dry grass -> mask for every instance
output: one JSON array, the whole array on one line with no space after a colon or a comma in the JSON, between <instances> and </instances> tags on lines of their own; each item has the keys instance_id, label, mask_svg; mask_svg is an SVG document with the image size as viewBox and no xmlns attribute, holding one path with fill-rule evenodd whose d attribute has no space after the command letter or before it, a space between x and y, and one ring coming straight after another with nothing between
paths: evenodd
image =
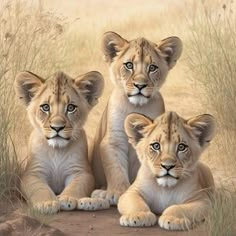
<instances>
[{"instance_id":1,"label":"dry grass","mask_svg":"<svg viewBox=\"0 0 236 236\"><path fill-rule=\"evenodd\" d=\"M18 182L21 169L21 161L18 160L18 156L16 151L18 147L26 146L26 137L28 134L27 127L20 140L18 134L22 128L22 124L25 120L25 110L16 103L14 97L13 84L15 76L19 71L28 70L35 72L44 77L48 77L57 70L66 68L70 66L71 61L66 58L67 53L70 49L66 43L66 30L67 24L66 19L60 18L51 13L44 12L39 0L38 5L33 5L26 1L16 1L5 1L1 2L0 11L0 78L0 168L0 199L8 198L12 191L17 191Z\"/></svg>"},{"instance_id":2,"label":"dry grass","mask_svg":"<svg viewBox=\"0 0 236 236\"><path fill-rule=\"evenodd\" d=\"M235 183L236 156L235 152L236 140L236 111L235 107L236 101L236 62L235 58L236 52L236 21L235 4L229 0L228 4L219 4L216 6L208 6L203 3L200 5L198 15L190 24L191 34L188 42L189 66L193 73L193 78L201 94L200 100L204 108L211 111L216 118L218 126L218 135L215 142L215 155L218 151L218 160L213 160L224 168L223 177L228 176L235 176L231 178L231 188L220 187L217 191L212 207L211 213L208 222L209 235L219 236L224 235L232 236L236 234L235 222L236 218L236 191L233 187Z\"/></svg>"},{"instance_id":3,"label":"dry grass","mask_svg":"<svg viewBox=\"0 0 236 236\"><path fill-rule=\"evenodd\" d=\"M27 216L31 217L36 220L42 225L48 225L54 221L54 215L52 214L47 214L49 215L42 214L39 210L35 209L32 205L28 204L30 205L24 206L24 209L23 209Z\"/></svg>"},{"instance_id":4,"label":"dry grass","mask_svg":"<svg viewBox=\"0 0 236 236\"><path fill-rule=\"evenodd\" d=\"M227 189L223 186L222 186L218 188L217 188L216 192L212 198L212 200L210 203L210 213L207 219L206 220L206 226L207 232L209 236L235 236L236 232L236 228L235 224L236 218L236 189L231 190Z\"/></svg>"}]
</instances>

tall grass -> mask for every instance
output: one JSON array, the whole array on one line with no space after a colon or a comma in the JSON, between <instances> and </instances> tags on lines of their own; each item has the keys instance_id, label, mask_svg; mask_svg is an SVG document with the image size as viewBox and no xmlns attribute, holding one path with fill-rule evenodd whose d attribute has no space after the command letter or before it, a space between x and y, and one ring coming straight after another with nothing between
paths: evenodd
<instances>
[{"instance_id":1,"label":"tall grass","mask_svg":"<svg viewBox=\"0 0 236 236\"><path fill-rule=\"evenodd\" d=\"M236 144L236 111L235 107L236 101L236 62L235 58L236 54L236 12L233 11L235 5L228 4L223 4L213 10L203 4L201 12L191 24L191 35L189 47L187 48L189 55L189 65L193 73L194 78L202 93L200 97L203 106L213 112L216 117L218 124L218 129L219 133L217 142L219 150L222 155L219 157L221 162L224 162L226 166L231 166L235 170L235 165L229 165L229 163L235 163L236 155L234 148Z\"/></svg>"},{"instance_id":2,"label":"tall grass","mask_svg":"<svg viewBox=\"0 0 236 236\"><path fill-rule=\"evenodd\" d=\"M13 83L16 75L19 71L28 70L40 75L45 78L49 76L57 70L68 68L70 60L66 57L68 48L66 44L66 38L65 33L67 24L66 19L58 17L54 14L43 10L42 2L40 0L34 4L30 1L20 0L13 0L11 1L1 1L0 10L0 89L0 200L7 199L12 196L12 191L17 191L18 187L19 177L21 173L22 162L19 158L16 151L17 145L26 146L26 143L23 143L25 130L22 132L22 123L24 120L26 112L24 108L20 107L18 102L14 99L15 97L13 87Z\"/></svg>"},{"instance_id":3,"label":"tall grass","mask_svg":"<svg viewBox=\"0 0 236 236\"><path fill-rule=\"evenodd\" d=\"M201 93L199 97L205 110L210 110L217 119L218 133L215 143L217 160L215 160L220 168L224 167L224 173L222 177L233 175L235 177L236 161L236 154L235 150L236 142L236 50L236 19L235 4L231 1L224 4L220 4L216 6L208 6L202 2L196 15L192 22L190 20L190 38L188 47L189 61L189 66L193 73L193 77ZM209 235L219 236L223 235L230 236L236 235L235 220L236 222L236 191L232 184L227 190L222 187L218 188L212 205L212 210L209 217L208 223ZM232 183L236 181L232 177Z\"/></svg>"},{"instance_id":4,"label":"tall grass","mask_svg":"<svg viewBox=\"0 0 236 236\"><path fill-rule=\"evenodd\" d=\"M211 209L207 222L208 235L211 236L235 236L236 234L236 224L235 226L236 218L236 191L231 191L222 187L218 189L217 190L210 205Z\"/></svg>"}]
</instances>

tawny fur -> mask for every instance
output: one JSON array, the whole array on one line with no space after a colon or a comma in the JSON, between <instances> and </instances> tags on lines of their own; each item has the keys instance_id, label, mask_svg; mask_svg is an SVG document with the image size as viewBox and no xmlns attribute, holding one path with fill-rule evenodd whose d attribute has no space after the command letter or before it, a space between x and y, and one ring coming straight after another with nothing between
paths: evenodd
<instances>
[{"instance_id":1,"label":"tawny fur","mask_svg":"<svg viewBox=\"0 0 236 236\"><path fill-rule=\"evenodd\" d=\"M104 198L110 201L110 203L116 205L119 198L135 179L138 169L140 165L135 151L128 141L124 128L124 121L127 115L132 112L138 112L146 115L152 118L156 117L164 112L164 102L159 90L165 80L169 70L173 67L180 56L182 51L182 44L179 38L172 37L162 40L159 44L155 44L143 38L127 41L117 34L113 32L108 32L104 35L103 42L103 51L106 61L109 62L111 78L115 86L101 120L95 139L92 155L92 166L95 176L96 188L99 188L92 193L92 198ZM132 62L134 69L128 69L125 63ZM149 71L150 65L156 65L156 70L152 72Z\"/></svg>"},{"instance_id":2,"label":"tawny fur","mask_svg":"<svg viewBox=\"0 0 236 236\"><path fill-rule=\"evenodd\" d=\"M18 74L15 83L15 88L17 95L27 108L28 117L34 129L29 140L29 155L25 172L22 178L21 185L21 190L33 207L43 213L54 213L60 210L72 210L78 207L78 203L82 198L90 196L91 192L94 188L94 178L92 174L88 159L88 151L86 134L83 129L83 125L91 108L96 104L99 97L101 96L104 84L103 78L101 74L97 72L90 72L75 79L71 78L62 72L56 73L52 78L45 80L30 72L22 72ZM49 105L49 111L45 111L47 107L43 109L44 104ZM71 111L69 110L69 104L73 104ZM62 128L58 131L54 129Z\"/></svg>"},{"instance_id":3,"label":"tawny fur","mask_svg":"<svg viewBox=\"0 0 236 236\"><path fill-rule=\"evenodd\" d=\"M139 114L130 114L126 119L125 128L130 141L137 151L141 165L136 179L126 192L120 198L118 204L118 209L121 214L120 223L123 226L152 226L157 222L156 214L161 215L158 222L161 227L170 230L185 230L190 229L204 220L207 214L210 198L214 190L214 182L212 174L209 168L198 160L203 150L207 147L215 132L215 124L212 116L204 114L188 120L183 119L174 112L167 112L154 120ZM156 150L152 147L154 143L158 143L160 148ZM180 151L178 147L184 143L186 145L184 150Z\"/></svg>"}]
</instances>

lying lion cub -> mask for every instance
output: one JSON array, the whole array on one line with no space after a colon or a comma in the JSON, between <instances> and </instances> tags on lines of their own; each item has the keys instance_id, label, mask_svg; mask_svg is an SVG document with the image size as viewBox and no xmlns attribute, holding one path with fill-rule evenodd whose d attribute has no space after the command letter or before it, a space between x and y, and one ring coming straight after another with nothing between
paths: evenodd
<instances>
[{"instance_id":1,"label":"lying lion cub","mask_svg":"<svg viewBox=\"0 0 236 236\"><path fill-rule=\"evenodd\" d=\"M22 72L18 74L15 83L15 90L17 95L26 107L29 119L34 128L29 141L29 158L27 162L26 170L22 179L21 187L22 191L30 201L34 208L43 213L54 213L60 210L71 210L77 207L79 199L89 196L94 187L94 179L88 162L87 143L86 135L83 129L83 125L91 108L96 104L103 91L104 83L102 75L97 72L90 72L75 79L71 78L62 72L56 73L51 79L45 80L30 72Z\"/></svg>"},{"instance_id":2,"label":"lying lion cub","mask_svg":"<svg viewBox=\"0 0 236 236\"><path fill-rule=\"evenodd\" d=\"M130 114L125 121L125 129L131 143L137 151L141 165L136 180L130 187L121 197L118 203L118 209L121 214L120 223L123 226L150 226L155 224L157 220L155 214L161 214L159 221L160 227L170 230L183 230L192 228L194 225L204 220L208 209L208 193L214 189L214 183L212 174L209 168L199 161L199 157L214 135L215 129L215 123L213 117L206 114L198 116L188 120L183 119L174 112L167 112L153 121L147 117L136 113Z\"/></svg>"},{"instance_id":3,"label":"lying lion cub","mask_svg":"<svg viewBox=\"0 0 236 236\"><path fill-rule=\"evenodd\" d=\"M109 63L111 78L115 86L103 116L95 139L95 143L92 156L92 165L96 183L96 189L91 196L94 198L103 198L108 200L111 204L116 205L120 195L126 191L135 178L140 165L135 151L129 143L124 130L124 121L127 115L132 112L136 112L144 114L152 118L156 117L165 112L163 99L159 91L160 88L164 82L169 71L174 67L182 52L182 41L177 37L170 37L163 40L156 44L144 38L140 38L128 41L117 34L113 32L106 32L103 38L103 51L106 61Z\"/></svg>"}]
</instances>

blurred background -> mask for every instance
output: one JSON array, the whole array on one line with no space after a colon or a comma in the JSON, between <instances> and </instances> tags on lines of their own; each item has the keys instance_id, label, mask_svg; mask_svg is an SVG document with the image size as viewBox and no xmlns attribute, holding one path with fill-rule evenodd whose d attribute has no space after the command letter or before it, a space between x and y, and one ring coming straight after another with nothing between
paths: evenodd
<instances>
[{"instance_id":1,"label":"blurred background","mask_svg":"<svg viewBox=\"0 0 236 236\"><path fill-rule=\"evenodd\" d=\"M22 161L27 157L27 142L32 129L27 119L26 110L17 102L12 85L18 71L29 70L45 78L49 78L56 71L61 70L74 77L92 70L100 71L104 76L106 82L104 93L98 104L91 112L85 127L87 132L89 143L93 139L98 122L105 107L113 86L109 78L108 65L103 60L103 56L100 48L102 35L107 31L115 31L128 40L140 37L144 37L156 43L169 36L177 36L182 39L184 47L183 54L175 67L170 72L166 82L161 89L166 105L166 110L172 110L187 118L203 113L209 113L216 117L217 125L217 135L202 157L202 161L208 164L212 170L218 187L217 196L214 200L213 210L209 218L209 235L235 235L236 207L236 177L235 173L236 165L236 32L236 5L234 1L202 0L198 1L194 0L115 0L111 1L101 0L74 0L66 1L52 0L48 1L38 0L1 0L0 5L0 199L5 199L14 195L22 168Z\"/></svg>"}]
</instances>

